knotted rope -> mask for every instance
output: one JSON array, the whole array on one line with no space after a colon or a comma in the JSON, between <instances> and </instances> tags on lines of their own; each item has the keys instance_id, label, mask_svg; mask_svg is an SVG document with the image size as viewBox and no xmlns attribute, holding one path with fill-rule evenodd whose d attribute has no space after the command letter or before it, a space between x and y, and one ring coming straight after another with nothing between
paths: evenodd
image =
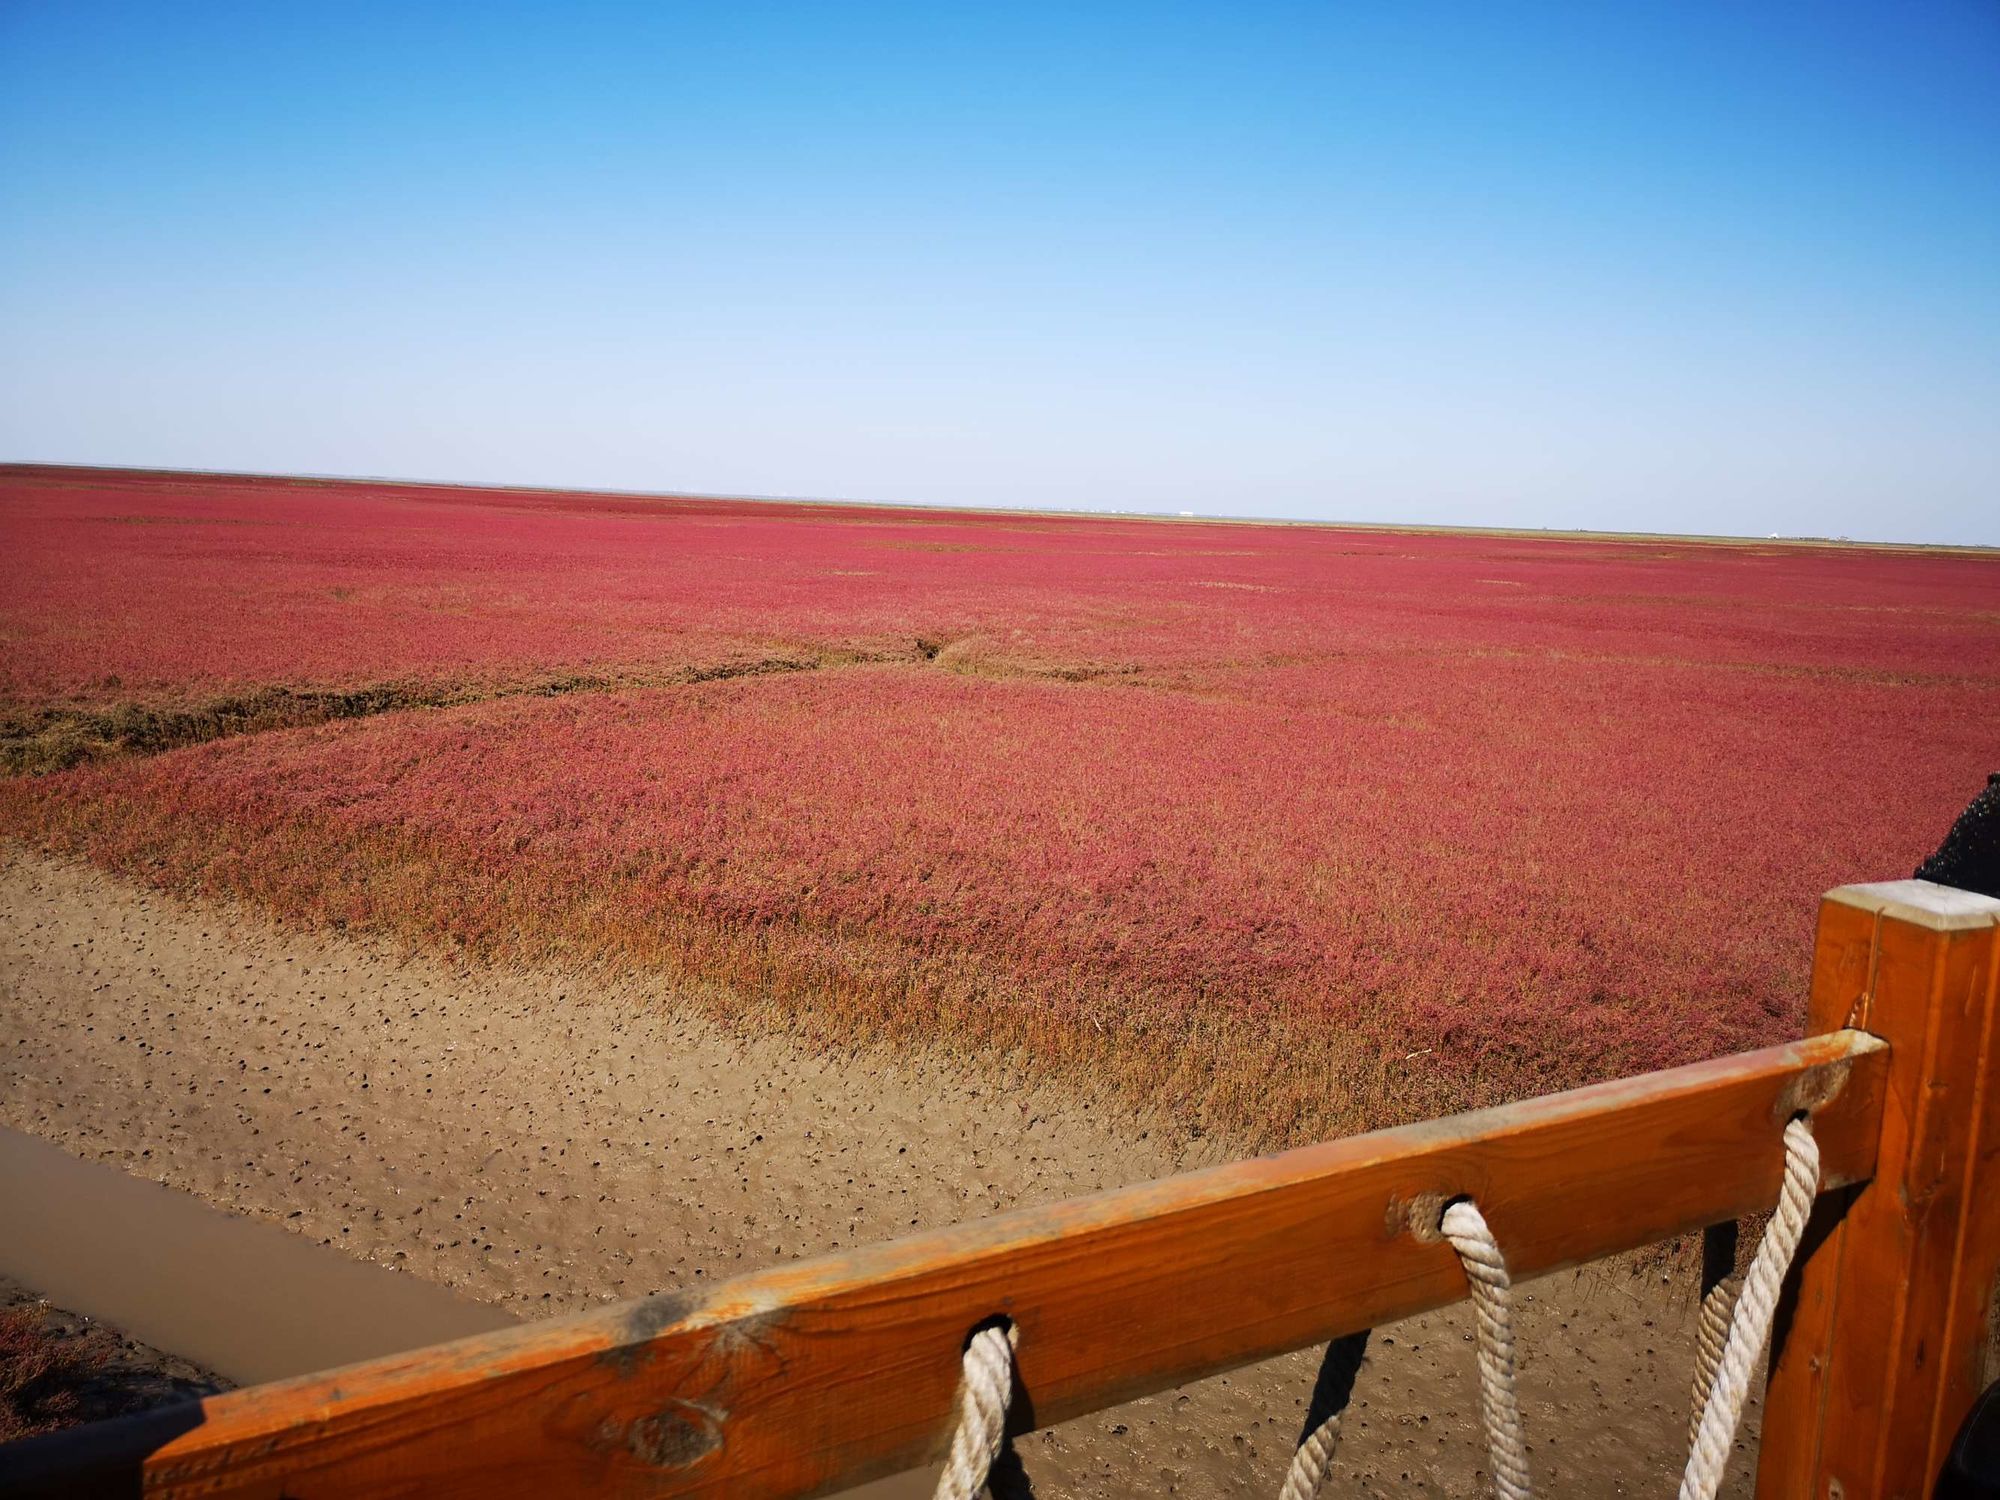
<instances>
[{"instance_id":1,"label":"knotted rope","mask_svg":"<svg viewBox=\"0 0 2000 1500\"><path fill-rule=\"evenodd\" d=\"M1495 1493L1503 1500L1528 1500L1530 1490L1529 1470L1516 1388L1510 1280L1503 1254L1476 1205L1463 1199L1446 1207L1439 1227L1460 1257L1467 1277L1476 1316L1482 1416L1487 1437Z\"/></svg>"},{"instance_id":2,"label":"knotted rope","mask_svg":"<svg viewBox=\"0 0 2000 1500\"><path fill-rule=\"evenodd\" d=\"M1005 1327L987 1326L975 1332L965 1348L957 1404L957 1420L948 1457L933 1500L973 1500L988 1484L1004 1444L1006 1418L1013 1388L1013 1350L1019 1334L1012 1324Z\"/></svg>"},{"instance_id":3,"label":"knotted rope","mask_svg":"<svg viewBox=\"0 0 2000 1500\"><path fill-rule=\"evenodd\" d=\"M1779 1292L1801 1239L1819 1184L1819 1152L1808 1117L1791 1121L1785 1128L1785 1172L1779 1202L1743 1282L1712 1374L1705 1377L1701 1367L1709 1359L1705 1342L1698 1357L1696 1391L1707 1390L1680 1490L1680 1500L1713 1500L1724 1476L1731 1446L1740 1423L1755 1365L1769 1337ZM1704 1328L1709 1314L1704 1302Z\"/></svg>"},{"instance_id":4,"label":"knotted rope","mask_svg":"<svg viewBox=\"0 0 2000 1500\"><path fill-rule=\"evenodd\" d=\"M1325 1350L1308 1409L1305 1425L1280 1493L1280 1500L1314 1500L1328 1475L1338 1444L1341 1420L1348 1405L1365 1353L1369 1333L1365 1331L1331 1341Z\"/></svg>"}]
</instances>

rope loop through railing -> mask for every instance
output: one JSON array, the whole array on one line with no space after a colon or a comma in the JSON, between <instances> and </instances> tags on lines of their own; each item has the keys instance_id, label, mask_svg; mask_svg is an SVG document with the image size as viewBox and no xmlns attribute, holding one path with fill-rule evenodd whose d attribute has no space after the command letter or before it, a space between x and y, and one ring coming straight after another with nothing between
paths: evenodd
<instances>
[{"instance_id":1,"label":"rope loop through railing","mask_svg":"<svg viewBox=\"0 0 2000 1500\"><path fill-rule=\"evenodd\" d=\"M972 1500L998 1480L1005 1441L1005 1428L1014 1382L1014 1351L1018 1341L1018 1328L1011 1322L981 1326L971 1335L963 1352L961 1378L956 1404L957 1418L947 1460L934 1494L934 1500ZM1025 1483L1013 1487L1025 1491Z\"/></svg>"},{"instance_id":2,"label":"rope loop through railing","mask_svg":"<svg viewBox=\"0 0 2000 1500\"><path fill-rule=\"evenodd\" d=\"M1770 1336L1778 1296L1801 1239L1820 1182L1820 1155L1808 1115L1791 1120L1784 1130L1785 1166L1779 1202L1734 1302L1725 1337L1709 1368L1711 1340L1702 1342L1699 1352L1696 1390L1705 1394L1679 1493L1680 1500L1714 1500L1725 1474L1731 1446L1739 1427L1755 1367Z\"/></svg>"},{"instance_id":3,"label":"rope loop through railing","mask_svg":"<svg viewBox=\"0 0 2000 1500\"><path fill-rule=\"evenodd\" d=\"M1475 1203L1462 1199L1445 1207L1436 1230L1453 1247L1465 1271L1475 1312L1482 1414L1495 1490L1502 1500L1528 1500L1530 1489L1528 1462L1516 1387L1510 1276L1501 1250ZM1367 1332L1330 1342L1324 1356L1307 1422L1280 1492L1280 1500L1313 1500L1327 1479L1337 1447L1340 1425L1366 1347Z\"/></svg>"},{"instance_id":4,"label":"rope loop through railing","mask_svg":"<svg viewBox=\"0 0 2000 1500\"><path fill-rule=\"evenodd\" d=\"M1698 1328L1690 1454L1679 1493L1680 1500L1713 1500L1720 1486L1758 1359L1769 1337L1779 1291L1796 1253L1820 1180L1819 1152L1809 1117L1801 1115L1784 1128L1785 1163L1780 1199L1747 1275L1719 1275L1704 1294ZM1518 1395L1511 1279L1503 1252L1476 1202L1463 1197L1444 1207L1436 1228L1461 1259L1474 1309L1481 1411L1494 1491L1499 1500L1531 1500L1531 1479ZM983 1491L1026 1494L1025 1476L1006 1444L1006 1422L1015 1382L1014 1354L1019 1335L1011 1321L978 1327L964 1348L953 1439L933 1500L973 1500ZM1324 1354L1302 1433L1280 1491L1280 1500L1314 1500L1326 1482L1370 1335L1366 1331L1331 1341Z\"/></svg>"},{"instance_id":5,"label":"rope loop through railing","mask_svg":"<svg viewBox=\"0 0 2000 1500\"><path fill-rule=\"evenodd\" d=\"M1689 1456L1679 1500L1713 1500L1720 1486L1757 1362L1770 1335L1778 1293L1793 1260L1820 1183L1819 1152L1808 1115L1790 1121L1784 1130L1785 1165L1779 1202L1747 1275L1738 1276L1720 1267L1704 1292L1698 1327ZM1446 1205L1436 1227L1461 1258L1474 1308L1482 1419L1487 1440L1494 1492L1502 1500L1530 1500L1531 1480L1518 1396L1510 1279L1503 1252L1475 1202L1463 1198ZM1315 1500L1330 1473L1339 1438L1341 1417L1348 1403L1369 1334L1333 1340L1324 1355L1312 1407L1280 1493L1280 1500ZM1734 1233L1710 1234L1705 1250L1711 1260L1721 1249L1733 1260Z\"/></svg>"},{"instance_id":6,"label":"rope loop through railing","mask_svg":"<svg viewBox=\"0 0 2000 1500\"><path fill-rule=\"evenodd\" d=\"M1465 1270L1475 1311L1482 1418L1486 1434L1494 1489L1501 1500L1528 1500L1530 1489L1529 1467L1517 1391L1510 1278L1503 1253L1475 1203L1464 1198L1447 1206L1440 1221L1440 1230L1458 1254Z\"/></svg>"}]
</instances>

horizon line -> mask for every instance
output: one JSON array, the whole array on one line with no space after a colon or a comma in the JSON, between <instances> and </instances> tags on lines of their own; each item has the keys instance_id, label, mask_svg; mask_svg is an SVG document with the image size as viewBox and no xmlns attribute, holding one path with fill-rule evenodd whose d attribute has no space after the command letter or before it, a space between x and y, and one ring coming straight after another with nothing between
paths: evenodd
<instances>
[{"instance_id":1,"label":"horizon line","mask_svg":"<svg viewBox=\"0 0 2000 1500\"><path fill-rule=\"evenodd\" d=\"M1886 550L2000 557L2000 543L1915 542L1781 534L1689 533L1247 516L1222 516L1184 510L1161 511L1056 507L953 505L947 503L859 498L416 478L384 475L262 471L151 465L0 459L0 476L39 470L242 480L272 480L327 484L367 484L557 496L576 495L648 500L715 500L754 504L1028 517L1056 520L1109 519L1135 521L1503 537L1565 541L1660 542L1732 547L1773 545L1797 548Z\"/></svg>"}]
</instances>

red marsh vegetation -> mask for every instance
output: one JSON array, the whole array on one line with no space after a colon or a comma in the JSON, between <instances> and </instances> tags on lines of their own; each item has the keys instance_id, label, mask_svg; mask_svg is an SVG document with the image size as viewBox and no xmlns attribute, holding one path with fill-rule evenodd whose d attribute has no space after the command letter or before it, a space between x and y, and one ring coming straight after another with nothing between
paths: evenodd
<instances>
[{"instance_id":1,"label":"red marsh vegetation","mask_svg":"<svg viewBox=\"0 0 2000 1500\"><path fill-rule=\"evenodd\" d=\"M478 958L656 974L662 1000L839 1048L870 1040L960 1048L992 1065L1070 1075L1265 1145L1698 1057L1796 1033L1816 894L1831 883L1906 874L1984 777L2000 748L2000 563L1975 555L1889 550L1409 533L14 468L0 473L6 748L0 832L187 894L255 901L289 922L385 933Z\"/></svg>"}]
</instances>

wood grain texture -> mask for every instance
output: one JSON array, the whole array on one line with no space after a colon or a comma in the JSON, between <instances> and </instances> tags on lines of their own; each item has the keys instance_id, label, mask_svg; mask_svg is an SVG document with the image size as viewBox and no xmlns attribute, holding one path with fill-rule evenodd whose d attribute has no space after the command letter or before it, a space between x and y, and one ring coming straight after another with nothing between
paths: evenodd
<instances>
[{"instance_id":1,"label":"wood grain texture","mask_svg":"<svg viewBox=\"0 0 2000 1500\"><path fill-rule=\"evenodd\" d=\"M947 1438L962 1341L981 1319L1006 1314L1021 1327L1016 1426L1035 1427L1462 1298L1466 1285L1455 1255L1433 1232L1447 1197L1475 1197L1520 1276L1545 1272L1769 1207L1782 1174L1781 1126L1797 1108L1814 1109L1829 1184L1856 1183L1872 1172L1889 1055L1877 1040L1853 1031L1198 1172L743 1277L697 1297L661 1297L216 1398L184 1412L34 1441L0 1454L0 1489L10 1493L144 1493L160 1496L781 1496L819 1493L934 1458Z\"/></svg>"},{"instance_id":2,"label":"wood grain texture","mask_svg":"<svg viewBox=\"0 0 2000 1500\"><path fill-rule=\"evenodd\" d=\"M1833 891L1822 906L1809 1021L1817 1029L1861 1024L1890 1041L1892 1051L1876 1177L1863 1188L1819 1200L1776 1329L1760 1459L1760 1496L1928 1496L1954 1433L1982 1385L1996 1377L1991 1340L1996 1274L2000 1274L2000 1212L1991 1195L2000 1178L2000 1127L1995 1121L1996 999L2000 991L2000 903L1914 882Z\"/></svg>"}]
</instances>

